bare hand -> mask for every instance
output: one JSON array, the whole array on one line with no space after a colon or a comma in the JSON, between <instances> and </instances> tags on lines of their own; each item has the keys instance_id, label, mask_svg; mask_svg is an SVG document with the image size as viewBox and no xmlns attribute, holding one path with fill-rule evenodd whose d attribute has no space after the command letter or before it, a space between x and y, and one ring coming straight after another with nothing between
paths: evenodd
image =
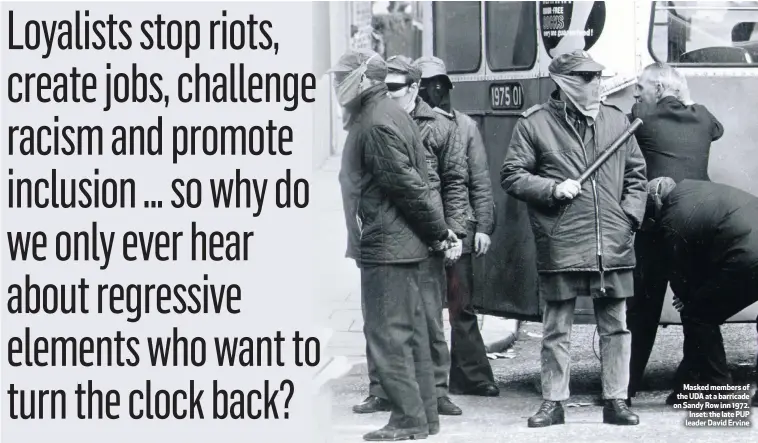
<instances>
[{"instance_id":1,"label":"bare hand","mask_svg":"<svg viewBox=\"0 0 758 443\"><path fill-rule=\"evenodd\" d=\"M581 185L577 180L568 179L563 182L557 185L554 192L554 197L560 200L572 199L581 193Z\"/></svg>"},{"instance_id":2,"label":"bare hand","mask_svg":"<svg viewBox=\"0 0 758 443\"><path fill-rule=\"evenodd\" d=\"M684 306L683 302L679 299L677 297L673 297L672 305L673 305L675 309L679 312L681 312Z\"/></svg>"},{"instance_id":3,"label":"bare hand","mask_svg":"<svg viewBox=\"0 0 758 443\"><path fill-rule=\"evenodd\" d=\"M491 245L491 240L488 234L481 233L475 233L475 251L477 256L480 256L486 254Z\"/></svg>"},{"instance_id":4,"label":"bare hand","mask_svg":"<svg viewBox=\"0 0 758 443\"><path fill-rule=\"evenodd\" d=\"M456 262L460 257L462 253L462 242L456 239L456 241L452 243L450 248L445 251L445 265L450 266Z\"/></svg>"},{"instance_id":5,"label":"bare hand","mask_svg":"<svg viewBox=\"0 0 758 443\"><path fill-rule=\"evenodd\" d=\"M447 237L442 241L435 242L430 248L434 251L444 251L452 247L455 242L458 242L458 238L452 230L448 229L447 233Z\"/></svg>"}]
</instances>

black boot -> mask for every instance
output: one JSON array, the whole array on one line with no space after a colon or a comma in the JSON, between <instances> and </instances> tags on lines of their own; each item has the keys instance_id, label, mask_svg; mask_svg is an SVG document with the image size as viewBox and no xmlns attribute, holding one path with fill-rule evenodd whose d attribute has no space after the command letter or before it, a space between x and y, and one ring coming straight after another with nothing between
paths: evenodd
<instances>
[{"instance_id":1,"label":"black boot","mask_svg":"<svg viewBox=\"0 0 758 443\"><path fill-rule=\"evenodd\" d=\"M426 439L429 434L429 430L428 426L415 427L411 428L398 428L388 425L383 428L366 434L362 437L367 441L394 441L413 440Z\"/></svg>"},{"instance_id":2,"label":"black boot","mask_svg":"<svg viewBox=\"0 0 758 443\"><path fill-rule=\"evenodd\" d=\"M528 419L528 427L532 428L549 426L559 424L565 424L565 412L560 402L544 400L537 413Z\"/></svg>"},{"instance_id":3,"label":"black boot","mask_svg":"<svg viewBox=\"0 0 758 443\"><path fill-rule=\"evenodd\" d=\"M493 383L486 383L470 389L465 390L459 389L455 389L451 388L450 391L451 393L459 395L475 396L490 397L498 397L500 393L499 388Z\"/></svg>"},{"instance_id":4,"label":"black boot","mask_svg":"<svg viewBox=\"0 0 758 443\"><path fill-rule=\"evenodd\" d=\"M630 410L625 401L625 399L614 399L612 400L607 400L603 409L603 422L608 424L623 425L639 425L639 417Z\"/></svg>"},{"instance_id":5,"label":"black boot","mask_svg":"<svg viewBox=\"0 0 758 443\"><path fill-rule=\"evenodd\" d=\"M439 415L454 416L462 415L462 410L457 406L446 396L438 398L438 411Z\"/></svg>"},{"instance_id":6,"label":"black boot","mask_svg":"<svg viewBox=\"0 0 758 443\"><path fill-rule=\"evenodd\" d=\"M365 414L379 412L386 412L391 410L391 404L388 400L384 399L371 395L360 404L352 407L353 412L359 414Z\"/></svg>"}]
</instances>

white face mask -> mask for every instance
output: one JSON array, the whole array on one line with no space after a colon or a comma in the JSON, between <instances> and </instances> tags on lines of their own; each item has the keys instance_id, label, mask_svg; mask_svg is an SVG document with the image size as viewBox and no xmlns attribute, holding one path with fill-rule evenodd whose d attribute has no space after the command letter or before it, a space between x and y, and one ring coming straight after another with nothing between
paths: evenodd
<instances>
[{"instance_id":1,"label":"white face mask","mask_svg":"<svg viewBox=\"0 0 758 443\"><path fill-rule=\"evenodd\" d=\"M595 120L599 112L600 106L600 80L598 76L588 83L579 77L556 74L550 74L551 78L555 81L579 112L590 119Z\"/></svg>"},{"instance_id":2,"label":"white face mask","mask_svg":"<svg viewBox=\"0 0 758 443\"><path fill-rule=\"evenodd\" d=\"M343 81L335 85L335 91L337 99L341 106L345 107L346 106L360 95L363 91L362 85L363 85L368 64L375 56L374 55L364 62L356 69L343 79Z\"/></svg>"},{"instance_id":3,"label":"white face mask","mask_svg":"<svg viewBox=\"0 0 758 443\"><path fill-rule=\"evenodd\" d=\"M407 112L410 113L416 108L416 98L418 95L418 84L413 84L411 85L407 85L396 91L389 91L388 96ZM406 81L405 76L401 76L402 81ZM388 82L393 79L388 77Z\"/></svg>"}]
</instances>

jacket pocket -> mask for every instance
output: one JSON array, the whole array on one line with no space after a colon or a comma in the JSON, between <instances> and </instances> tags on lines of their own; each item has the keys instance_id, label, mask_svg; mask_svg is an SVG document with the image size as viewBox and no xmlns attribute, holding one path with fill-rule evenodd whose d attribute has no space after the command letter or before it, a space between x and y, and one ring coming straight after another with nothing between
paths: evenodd
<instances>
[{"instance_id":1,"label":"jacket pocket","mask_svg":"<svg viewBox=\"0 0 758 443\"><path fill-rule=\"evenodd\" d=\"M560 210L559 214L550 232L550 236L554 236L555 235L563 220L568 210L572 205L574 201L562 206Z\"/></svg>"}]
</instances>

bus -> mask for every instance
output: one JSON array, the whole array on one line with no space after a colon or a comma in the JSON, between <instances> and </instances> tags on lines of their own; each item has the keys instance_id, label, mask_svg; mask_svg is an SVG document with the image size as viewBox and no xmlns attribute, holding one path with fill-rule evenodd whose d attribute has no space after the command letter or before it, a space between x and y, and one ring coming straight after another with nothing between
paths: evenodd
<instances>
[{"instance_id":1,"label":"bus","mask_svg":"<svg viewBox=\"0 0 758 443\"><path fill-rule=\"evenodd\" d=\"M680 69L686 75L693 100L706 106L724 125L725 135L712 145L709 174L713 181L728 184L758 195L758 128L752 113L758 102L758 1L708 2L660 1L589 1L489 2L423 2L423 54L436 56L444 60L454 86L451 97L454 108L469 115L477 121L486 145L496 207L496 226L490 251L483 260L476 260L473 293L474 305L478 312L500 317L540 322L543 309L538 293L534 240L525 204L505 194L500 186L499 171L517 119L531 106L546 102L554 87L548 75L548 65L555 56L577 49L584 49L607 68L603 73L603 99L628 112L634 102L633 93L636 77L645 66L656 61L667 62ZM575 323L591 324L595 322L591 298L581 297L577 300ZM669 288L660 321L662 325L681 324L679 313L671 306L672 292ZM729 322L754 323L758 314L758 302L731 318Z\"/></svg>"}]
</instances>

